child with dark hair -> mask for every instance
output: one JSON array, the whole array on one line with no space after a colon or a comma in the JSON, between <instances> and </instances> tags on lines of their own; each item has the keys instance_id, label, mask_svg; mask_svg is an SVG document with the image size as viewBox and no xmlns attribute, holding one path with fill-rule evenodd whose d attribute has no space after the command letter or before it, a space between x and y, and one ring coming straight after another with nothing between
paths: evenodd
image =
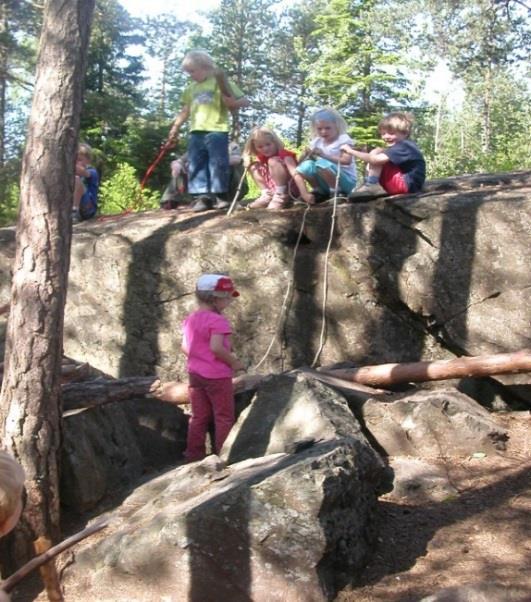
<instances>
[{"instance_id":1,"label":"child with dark hair","mask_svg":"<svg viewBox=\"0 0 531 602\"><path fill-rule=\"evenodd\" d=\"M352 192L349 198L355 200L380 196L413 193L422 190L426 175L425 161L423 155L414 142L409 139L414 119L407 113L394 112L388 115L379 122L378 130L387 147L374 149L369 153L357 150L348 145L343 145L342 150L368 164L368 176L365 183L358 189Z\"/></svg>"},{"instance_id":2,"label":"child with dark hair","mask_svg":"<svg viewBox=\"0 0 531 602\"><path fill-rule=\"evenodd\" d=\"M215 433L214 449L218 454L235 420L234 396L232 380L234 372L244 369L243 365L231 350L231 339L232 329L228 320L223 316L223 312L239 294L229 276L217 274L204 274L198 280L196 286L196 295L199 307L184 320L182 349L187 357L187 367L189 378L189 391L192 413L188 428L187 447L184 455L189 462L205 458L205 442L209 426L213 421Z\"/></svg>"}]
</instances>

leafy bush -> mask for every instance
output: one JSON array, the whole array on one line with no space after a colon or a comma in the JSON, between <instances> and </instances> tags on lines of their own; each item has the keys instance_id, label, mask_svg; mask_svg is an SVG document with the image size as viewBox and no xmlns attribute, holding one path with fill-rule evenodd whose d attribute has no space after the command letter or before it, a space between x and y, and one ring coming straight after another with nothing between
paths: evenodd
<instances>
[{"instance_id":1,"label":"leafy bush","mask_svg":"<svg viewBox=\"0 0 531 602\"><path fill-rule=\"evenodd\" d=\"M133 167L126 163L120 163L114 173L108 178L102 181L99 192L99 202L100 212L104 214L110 214L119 213L127 210L140 211L159 207L160 197L160 193L152 191L146 188L142 190Z\"/></svg>"},{"instance_id":2,"label":"leafy bush","mask_svg":"<svg viewBox=\"0 0 531 602\"><path fill-rule=\"evenodd\" d=\"M18 211L20 194L18 182L9 182L7 184L2 192L2 202L0 205L0 226L5 226L12 225L15 223Z\"/></svg>"}]
</instances>

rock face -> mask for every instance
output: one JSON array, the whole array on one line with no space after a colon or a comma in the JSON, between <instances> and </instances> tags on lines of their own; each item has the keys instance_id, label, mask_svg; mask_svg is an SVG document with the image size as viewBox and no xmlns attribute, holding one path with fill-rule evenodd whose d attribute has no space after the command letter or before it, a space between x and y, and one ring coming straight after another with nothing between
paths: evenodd
<instances>
[{"instance_id":1,"label":"rock face","mask_svg":"<svg viewBox=\"0 0 531 602\"><path fill-rule=\"evenodd\" d=\"M258 394L240 420L224 450L227 458L251 457L228 466L213 455L203 461L174 469L138 488L110 517L110 525L99 541L82 544L76 552L76 563L66 569L66 599L77 600L88 590L94 599L113 602L154 599L216 601L220 600L266 602L317 602L331 599L337 588L337 580L342 571L353 575L363 567L373 537L372 516L383 475L383 463L368 443L343 399L320 383L313 383L301 376L272 378ZM308 421L317 420L311 431L289 428L307 412ZM238 436L242 432L252 433L256 443L246 454ZM278 449L292 447L292 453L268 454L272 424L276 432L270 444ZM279 399L267 405L276 389ZM263 423L267 411L273 420Z\"/></svg>"},{"instance_id":2,"label":"rock face","mask_svg":"<svg viewBox=\"0 0 531 602\"><path fill-rule=\"evenodd\" d=\"M182 456L186 439L187 417L181 409L155 401L134 400L123 403L114 403L65 416L61 468L61 503L65 507L79 513L91 510L105 499L137 483L143 474L165 466L174 465Z\"/></svg>"},{"instance_id":3,"label":"rock face","mask_svg":"<svg viewBox=\"0 0 531 602\"><path fill-rule=\"evenodd\" d=\"M531 273L527 267L531 241L531 173L456 178L430 184L427 193L339 207L330 254L325 258L331 223L331 207L318 207L308 212L292 273L293 250L302 225L303 207L277 212L261 210L241 211L228 218L216 211L193 215L170 211L127 216L120 219L76 225L74 229L70 281L65 326L65 354L114 376L159 374L171 380L182 380L185 366L179 350L181 321L194 304L194 282L201 271L226 270L232 274L243 294L228 312L234 326L236 350L249 364L255 365L264 354L277 330L280 336L261 368L267 372L277 372L311 363L318 348L322 317L324 264L328 262L327 336L320 358L322 365L345 360L367 363L447 358L456 352L473 355L514 350L529 346L531 338ZM14 231L0 230L0 303L8 302ZM294 279L285 319L280 314L289 279Z\"/></svg>"}]
</instances>

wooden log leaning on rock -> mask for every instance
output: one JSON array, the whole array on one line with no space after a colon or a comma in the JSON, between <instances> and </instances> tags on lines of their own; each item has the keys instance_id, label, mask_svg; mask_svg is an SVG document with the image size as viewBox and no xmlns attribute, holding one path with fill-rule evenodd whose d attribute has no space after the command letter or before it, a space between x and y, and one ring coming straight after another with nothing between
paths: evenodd
<instances>
[{"instance_id":1,"label":"wooden log leaning on rock","mask_svg":"<svg viewBox=\"0 0 531 602\"><path fill-rule=\"evenodd\" d=\"M321 372L339 378L370 386L382 387L409 382L420 382L470 377L479 377L527 372L531 372L531 348L512 353L470 357L462 357L449 360L426 361L407 363L397 363L367 366L349 369L326 369Z\"/></svg>"}]
</instances>

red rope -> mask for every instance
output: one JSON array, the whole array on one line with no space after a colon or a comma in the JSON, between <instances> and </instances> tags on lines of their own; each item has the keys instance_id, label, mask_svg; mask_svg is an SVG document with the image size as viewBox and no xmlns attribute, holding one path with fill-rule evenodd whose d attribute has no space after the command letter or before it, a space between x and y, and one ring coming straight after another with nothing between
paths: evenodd
<instances>
[{"instance_id":1,"label":"red rope","mask_svg":"<svg viewBox=\"0 0 531 602\"><path fill-rule=\"evenodd\" d=\"M140 186L141 190L144 189L146 183L149 178L154 170L165 154L170 147L170 144L167 142L165 142L155 160L151 164L148 168L145 175L141 182Z\"/></svg>"}]
</instances>

